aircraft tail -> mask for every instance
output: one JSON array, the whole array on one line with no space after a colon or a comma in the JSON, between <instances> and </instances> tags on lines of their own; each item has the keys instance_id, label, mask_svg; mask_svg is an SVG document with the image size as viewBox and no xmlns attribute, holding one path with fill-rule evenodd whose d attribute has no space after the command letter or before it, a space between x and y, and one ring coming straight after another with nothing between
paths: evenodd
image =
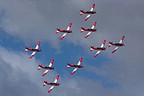
<instances>
[{"instance_id":1,"label":"aircraft tail","mask_svg":"<svg viewBox=\"0 0 144 96\"><path fill-rule=\"evenodd\" d=\"M84 10L80 10L80 15L83 15L84 14Z\"/></svg>"},{"instance_id":2,"label":"aircraft tail","mask_svg":"<svg viewBox=\"0 0 144 96\"><path fill-rule=\"evenodd\" d=\"M93 50L94 46L90 46L91 48L90 47L90 51L91 53L94 49Z\"/></svg>"},{"instance_id":3,"label":"aircraft tail","mask_svg":"<svg viewBox=\"0 0 144 96\"><path fill-rule=\"evenodd\" d=\"M109 42L108 49L112 44L114 42Z\"/></svg>"},{"instance_id":4,"label":"aircraft tail","mask_svg":"<svg viewBox=\"0 0 144 96\"><path fill-rule=\"evenodd\" d=\"M71 67L69 62L66 67L67 69Z\"/></svg>"},{"instance_id":5,"label":"aircraft tail","mask_svg":"<svg viewBox=\"0 0 144 96\"><path fill-rule=\"evenodd\" d=\"M82 26L80 32L81 34L84 30L84 28Z\"/></svg>"},{"instance_id":6,"label":"aircraft tail","mask_svg":"<svg viewBox=\"0 0 144 96\"><path fill-rule=\"evenodd\" d=\"M26 46L24 52L28 52L29 51L27 47Z\"/></svg>"},{"instance_id":7,"label":"aircraft tail","mask_svg":"<svg viewBox=\"0 0 144 96\"><path fill-rule=\"evenodd\" d=\"M42 66L42 64L40 64L38 68L38 70L40 70Z\"/></svg>"},{"instance_id":8,"label":"aircraft tail","mask_svg":"<svg viewBox=\"0 0 144 96\"><path fill-rule=\"evenodd\" d=\"M59 28L58 27L56 33L57 35L60 31L61 33L61 29Z\"/></svg>"}]
</instances>

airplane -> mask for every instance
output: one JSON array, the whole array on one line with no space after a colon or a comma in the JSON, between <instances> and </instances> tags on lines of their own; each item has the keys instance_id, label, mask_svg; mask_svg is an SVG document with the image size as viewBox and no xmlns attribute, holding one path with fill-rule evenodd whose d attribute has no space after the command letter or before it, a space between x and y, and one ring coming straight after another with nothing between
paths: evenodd
<instances>
[{"instance_id":1,"label":"airplane","mask_svg":"<svg viewBox=\"0 0 144 96\"><path fill-rule=\"evenodd\" d=\"M90 46L91 48L90 47L90 52L94 51L92 50L97 50L97 53L93 56L96 58L101 51L106 50L106 46L105 48L104 46L106 42L106 40L105 40L101 43L103 44L99 47Z\"/></svg>"},{"instance_id":2,"label":"airplane","mask_svg":"<svg viewBox=\"0 0 144 96\"><path fill-rule=\"evenodd\" d=\"M80 10L80 15L87 14L88 14L84 20L85 21L87 21L92 14L96 14L96 10L95 12L94 9L96 4L92 4L90 11L88 11Z\"/></svg>"},{"instance_id":3,"label":"airplane","mask_svg":"<svg viewBox=\"0 0 144 96\"><path fill-rule=\"evenodd\" d=\"M39 40L35 48L33 48L25 47L24 53L25 52L32 51L32 53L29 58L31 59L37 52L41 52L43 50L40 50L39 46L40 48L40 42Z\"/></svg>"},{"instance_id":4,"label":"airplane","mask_svg":"<svg viewBox=\"0 0 144 96\"><path fill-rule=\"evenodd\" d=\"M60 84L61 83L57 83L58 79L59 79L59 75L57 75L54 81L55 82L49 82L48 80L44 81L43 86L43 87L47 85L51 85L51 86L48 91L49 94L55 86L59 86Z\"/></svg>"},{"instance_id":5,"label":"airplane","mask_svg":"<svg viewBox=\"0 0 144 96\"><path fill-rule=\"evenodd\" d=\"M38 70L42 69L40 68L45 69L44 73L41 75L44 76L48 73L49 70L54 70L54 66L53 68L52 66L54 62L54 59L52 59L49 65L50 66L44 66L41 64L39 65Z\"/></svg>"},{"instance_id":6,"label":"airplane","mask_svg":"<svg viewBox=\"0 0 144 96\"><path fill-rule=\"evenodd\" d=\"M114 50L113 49L112 53L115 53L118 48L126 45L123 43L123 41L125 37L126 36L122 36L121 40L117 43L109 42L108 48L109 47L112 45L112 46L116 46Z\"/></svg>"},{"instance_id":7,"label":"airplane","mask_svg":"<svg viewBox=\"0 0 144 96\"><path fill-rule=\"evenodd\" d=\"M69 29L72 27L72 23L69 23L69 24L66 30L65 30L58 28L57 29L56 34L58 34L60 32L65 33L61 36L60 40L62 40L67 34L68 33L72 33L72 30Z\"/></svg>"},{"instance_id":8,"label":"airplane","mask_svg":"<svg viewBox=\"0 0 144 96\"><path fill-rule=\"evenodd\" d=\"M80 33L84 32L82 31L87 31L88 32L84 38L87 38L92 32L96 32L98 30L94 27L97 25L97 21L96 23L95 21L90 29L88 28L81 27Z\"/></svg>"},{"instance_id":9,"label":"airplane","mask_svg":"<svg viewBox=\"0 0 144 96\"><path fill-rule=\"evenodd\" d=\"M74 67L74 69L71 73L72 76L76 71L78 68L83 68L84 66L79 64L83 63L82 62L83 58L80 58L78 63L76 64L78 65L76 65L69 63L68 64L66 67L67 68Z\"/></svg>"}]
</instances>

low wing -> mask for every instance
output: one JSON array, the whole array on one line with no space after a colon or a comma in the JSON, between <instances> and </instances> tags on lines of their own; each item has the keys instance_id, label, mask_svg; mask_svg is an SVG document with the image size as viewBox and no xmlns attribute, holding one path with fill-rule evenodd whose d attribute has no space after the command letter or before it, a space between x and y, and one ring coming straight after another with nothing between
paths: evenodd
<instances>
[{"instance_id":1,"label":"low wing","mask_svg":"<svg viewBox=\"0 0 144 96\"><path fill-rule=\"evenodd\" d=\"M88 32L85 37L85 38L89 38L87 37L93 32Z\"/></svg>"},{"instance_id":2,"label":"low wing","mask_svg":"<svg viewBox=\"0 0 144 96\"><path fill-rule=\"evenodd\" d=\"M92 29L94 29L97 24L97 22L94 22L91 28Z\"/></svg>"},{"instance_id":3,"label":"low wing","mask_svg":"<svg viewBox=\"0 0 144 96\"><path fill-rule=\"evenodd\" d=\"M59 78L59 75L57 75L54 81L54 83L58 83L57 82Z\"/></svg>"},{"instance_id":4,"label":"low wing","mask_svg":"<svg viewBox=\"0 0 144 96\"><path fill-rule=\"evenodd\" d=\"M74 68L74 69L71 73L72 76L78 68Z\"/></svg>"},{"instance_id":5,"label":"low wing","mask_svg":"<svg viewBox=\"0 0 144 96\"><path fill-rule=\"evenodd\" d=\"M76 64L79 65L80 65L83 60L83 58L80 58L78 63Z\"/></svg>"},{"instance_id":6,"label":"low wing","mask_svg":"<svg viewBox=\"0 0 144 96\"><path fill-rule=\"evenodd\" d=\"M105 39L100 47L103 48L106 42L106 41Z\"/></svg>"},{"instance_id":7,"label":"low wing","mask_svg":"<svg viewBox=\"0 0 144 96\"><path fill-rule=\"evenodd\" d=\"M98 52L94 55L95 59L101 51L96 51Z\"/></svg>"},{"instance_id":8,"label":"low wing","mask_svg":"<svg viewBox=\"0 0 144 96\"><path fill-rule=\"evenodd\" d=\"M36 53L35 51L33 52L32 53L29 58L31 59Z\"/></svg>"},{"instance_id":9,"label":"low wing","mask_svg":"<svg viewBox=\"0 0 144 96\"><path fill-rule=\"evenodd\" d=\"M84 20L85 21L87 21L91 15L89 13Z\"/></svg>"},{"instance_id":10,"label":"low wing","mask_svg":"<svg viewBox=\"0 0 144 96\"><path fill-rule=\"evenodd\" d=\"M55 86L51 86L48 91L49 94Z\"/></svg>"},{"instance_id":11,"label":"low wing","mask_svg":"<svg viewBox=\"0 0 144 96\"><path fill-rule=\"evenodd\" d=\"M67 34L68 33L64 33L61 37L60 40L62 40Z\"/></svg>"},{"instance_id":12,"label":"low wing","mask_svg":"<svg viewBox=\"0 0 144 96\"><path fill-rule=\"evenodd\" d=\"M49 65L50 68L54 62L54 59L52 59Z\"/></svg>"},{"instance_id":13,"label":"low wing","mask_svg":"<svg viewBox=\"0 0 144 96\"><path fill-rule=\"evenodd\" d=\"M94 3L91 7L90 11L93 11L95 7L95 5Z\"/></svg>"},{"instance_id":14,"label":"low wing","mask_svg":"<svg viewBox=\"0 0 144 96\"><path fill-rule=\"evenodd\" d=\"M70 29L72 25L72 23L69 23L69 24L66 30L70 30Z\"/></svg>"},{"instance_id":15,"label":"low wing","mask_svg":"<svg viewBox=\"0 0 144 96\"><path fill-rule=\"evenodd\" d=\"M121 41L120 39L119 43L122 43L125 37L126 36L122 36Z\"/></svg>"},{"instance_id":16,"label":"low wing","mask_svg":"<svg viewBox=\"0 0 144 96\"><path fill-rule=\"evenodd\" d=\"M36 46L35 49L38 49L40 46L40 41L39 41Z\"/></svg>"},{"instance_id":17,"label":"low wing","mask_svg":"<svg viewBox=\"0 0 144 96\"><path fill-rule=\"evenodd\" d=\"M42 75L43 76L45 76L48 72L49 70L47 68L47 71L46 69Z\"/></svg>"},{"instance_id":18,"label":"low wing","mask_svg":"<svg viewBox=\"0 0 144 96\"><path fill-rule=\"evenodd\" d=\"M115 51L120 47L115 47L115 49L111 52L113 53L117 52Z\"/></svg>"}]
</instances>

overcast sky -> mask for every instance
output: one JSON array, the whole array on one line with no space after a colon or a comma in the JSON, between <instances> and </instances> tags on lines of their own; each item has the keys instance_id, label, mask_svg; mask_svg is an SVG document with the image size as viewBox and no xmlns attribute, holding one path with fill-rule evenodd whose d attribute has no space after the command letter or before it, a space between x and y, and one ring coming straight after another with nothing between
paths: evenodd
<instances>
[{"instance_id":1,"label":"overcast sky","mask_svg":"<svg viewBox=\"0 0 144 96\"><path fill-rule=\"evenodd\" d=\"M0 96L46 96L48 95L53 96L99 96L144 96L144 82L144 61L143 56L144 52L143 48L144 34L144 28L143 30L144 22L144 1L140 0L58 0L0 0L0 83ZM112 47L103 52L101 52L97 58L93 58L94 52L90 54L89 50L91 45L96 46L100 46L103 40L107 40L106 46L110 40L111 41L118 42L123 35L125 35L125 39L124 42L126 46L118 49L115 54L111 53L114 47ZM29 59L30 52L26 54L22 51L24 51L25 46L35 47L37 41L41 41L41 46L42 52L35 55L34 59ZM76 64L81 56L84 58L83 61L84 69L79 69L73 76L69 75L72 69L66 69L66 64L69 62ZM54 63L55 70L50 72L44 77L40 76L44 70L37 71L38 64L48 65L52 58L56 59ZM62 84L58 87L54 88L50 94L46 93L50 86L42 87L43 81L46 80L53 81L58 73L60 76L59 83ZM55 33L57 28L59 27L63 29L71 22L73 23L72 28L73 33L68 35L62 40L60 40L61 33L56 35ZM92 34L86 39L84 37L86 33L80 33L80 27L86 27L90 28L95 20L97 23L97 32ZM80 16L79 13L81 9L86 10L90 10L90 8L93 3L97 4L96 5L95 9L97 13L91 16L87 22L84 22L85 15Z\"/></svg>"}]
</instances>

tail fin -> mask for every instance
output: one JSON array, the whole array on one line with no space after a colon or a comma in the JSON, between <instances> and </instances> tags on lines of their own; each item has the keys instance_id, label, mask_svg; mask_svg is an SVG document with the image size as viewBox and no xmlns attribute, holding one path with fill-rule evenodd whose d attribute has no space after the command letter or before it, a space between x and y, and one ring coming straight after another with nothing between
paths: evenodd
<instances>
[{"instance_id":1,"label":"tail fin","mask_svg":"<svg viewBox=\"0 0 144 96\"><path fill-rule=\"evenodd\" d=\"M112 42L109 42L108 48L111 46Z\"/></svg>"},{"instance_id":2,"label":"tail fin","mask_svg":"<svg viewBox=\"0 0 144 96\"><path fill-rule=\"evenodd\" d=\"M90 46L91 48L90 47L90 51L91 53L94 49L93 50L94 46Z\"/></svg>"},{"instance_id":3,"label":"tail fin","mask_svg":"<svg viewBox=\"0 0 144 96\"><path fill-rule=\"evenodd\" d=\"M56 34L58 34L59 33L61 29L59 28L57 28Z\"/></svg>"},{"instance_id":4,"label":"tail fin","mask_svg":"<svg viewBox=\"0 0 144 96\"><path fill-rule=\"evenodd\" d=\"M82 30L85 28L81 27L80 33L81 33L85 30Z\"/></svg>"},{"instance_id":5,"label":"tail fin","mask_svg":"<svg viewBox=\"0 0 144 96\"><path fill-rule=\"evenodd\" d=\"M42 64L39 64L38 70L40 70L42 66Z\"/></svg>"},{"instance_id":6,"label":"tail fin","mask_svg":"<svg viewBox=\"0 0 144 96\"><path fill-rule=\"evenodd\" d=\"M66 67L67 69L71 67L69 62Z\"/></svg>"},{"instance_id":7,"label":"tail fin","mask_svg":"<svg viewBox=\"0 0 144 96\"><path fill-rule=\"evenodd\" d=\"M25 49L24 52L28 52L28 49Z\"/></svg>"},{"instance_id":8,"label":"tail fin","mask_svg":"<svg viewBox=\"0 0 144 96\"><path fill-rule=\"evenodd\" d=\"M84 10L80 10L80 15L83 15L84 14Z\"/></svg>"},{"instance_id":9,"label":"tail fin","mask_svg":"<svg viewBox=\"0 0 144 96\"><path fill-rule=\"evenodd\" d=\"M42 67L38 67L38 70L42 69L40 68Z\"/></svg>"}]
</instances>

